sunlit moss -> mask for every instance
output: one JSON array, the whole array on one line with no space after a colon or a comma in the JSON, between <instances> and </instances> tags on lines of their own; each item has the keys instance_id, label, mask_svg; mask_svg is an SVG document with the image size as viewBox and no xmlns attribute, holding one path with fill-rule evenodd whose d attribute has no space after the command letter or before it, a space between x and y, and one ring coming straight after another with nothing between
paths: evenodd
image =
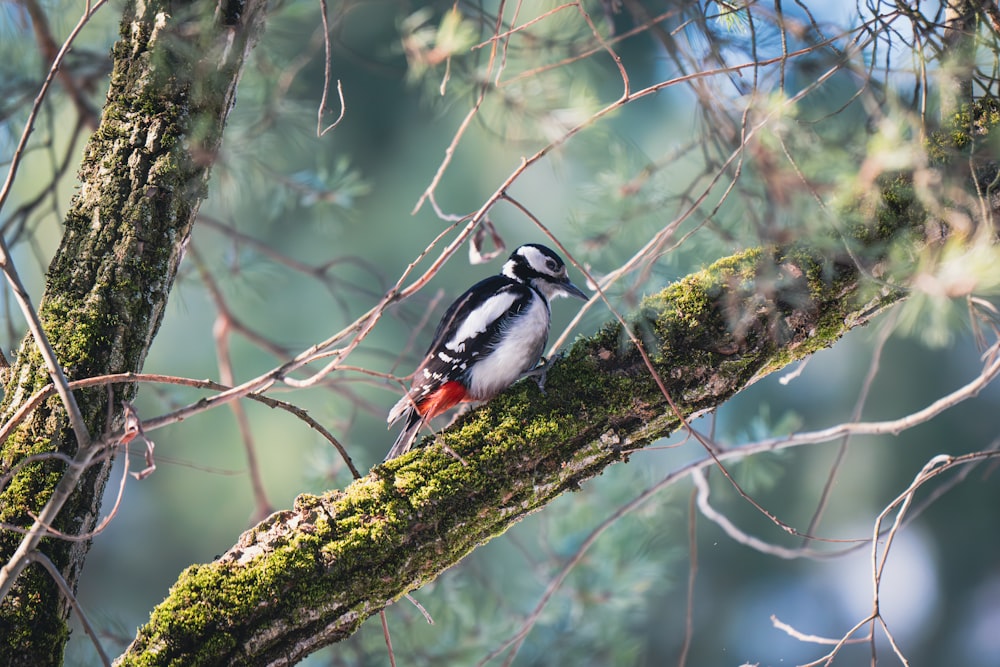
<instances>
[{"instance_id":1,"label":"sunlit moss","mask_svg":"<svg viewBox=\"0 0 1000 667\"><path fill-rule=\"evenodd\" d=\"M953 160L956 154L983 142L986 136L991 134L996 126L1000 124L1000 101L994 98L979 98L973 104L963 104L959 110L953 114L945 128L932 133L926 145L929 156L934 163L941 164Z\"/></svg>"},{"instance_id":2,"label":"sunlit moss","mask_svg":"<svg viewBox=\"0 0 1000 667\"><path fill-rule=\"evenodd\" d=\"M384 600L398 599L408 590L426 584L481 543L504 532L514 522L622 458L622 449L639 447L671 432L681 424L642 356L619 322L611 322L591 337L578 339L563 358L552 361L543 393L533 381L523 381L405 455L375 467L369 475L344 489L319 496L300 496L293 510L274 517L241 542L264 542L268 549L258 558L237 567L225 561L188 571L178 584L185 589L171 596L190 601L204 595L185 632L217 632L221 618L204 618L205 609L217 609L221 615L294 613L312 600L325 600L327 624L337 621L346 635ZM802 246L779 249L754 249L723 259L645 299L636 313L625 320L648 350L653 369L682 414L715 407L753 379L832 343L849 328L861 274L850 262L840 263ZM158 626L175 606L159 608L143 632L154 646ZM300 528L285 535L271 533L293 517ZM228 651L231 647L221 642L211 650Z\"/></svg>"}]
</instances>

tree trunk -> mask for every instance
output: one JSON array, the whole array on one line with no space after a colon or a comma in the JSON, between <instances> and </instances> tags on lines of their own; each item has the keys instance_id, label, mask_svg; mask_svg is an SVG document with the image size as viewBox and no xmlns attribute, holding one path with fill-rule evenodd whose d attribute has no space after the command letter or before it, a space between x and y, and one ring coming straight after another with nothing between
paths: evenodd
<instances>
[{"instance_id":1,"label":"tree trunk","mask_svg":"<svg viewBox=\"0 0 1000 667\"><path fill-rule=\"evenodd\" d=\"M648 299L630 324L651 364L615 323L575 345L567 358L552 365L544 395L532 383L521 383L435 438L435 445L380 466L345 490L298 498L294 509L279 512L244 534L236 545L216 562L187 569L120 660L120 664L287 664L352 633L365 618L441 573L483 542L638 448L676 429L684 417L711 410L760 377L824 347L903 296L903 291L864 281L890 241L922 229L923 216L904 177L887 185L877 209L862 216L873 224L852 224L852 254L830 258L802 247L756 249L723 260ZM40 311L45 330L69 379L140 370L161 318L234 97L243 63L264 22L264 0L201 2L151 0L126 6L104 118L86 150L80 190L67 214L64 239L49 269ZM1 446L0 474L17 472L0 496L0 522L25 528L53 494L67 466L56 459L23 463L31 455L58 452L73 458L79 449L62 403L55 397L33 412ZM67 634L67 608L53 580L40 567L27 567L0 605L0 660L7 664L60 665ZM67 533L84 535L94 527L109 466L107 459L88 469L53 527ZM51 379L30 337L21 344L0 410L5 420ZM121 420L120 401L132 398L133 386L116 386L112 397L103 389L76 393L86 426L96 443ZM74 589L89 543L50 538L39 546ZM19 546L19 534L0 532L0 557L5 563Z\"/></svg>"},{"instance_id":2,"label":"tree trunk","mask_svg":"<svg viewBox=\"0 0 1000 667\"><path fill-rule=\"evenodd\" d=\"M264 0L209 2L153 1L127 4L121 24L122 39L113 48L114 68L101 124L87 145L80 173L81 186L66 216L64 237L46 275L46 288L39 307L43 327L69 380L140 370L158 326L218 148L245 59L263 26ZM28 456L54 452L77 457L79 447L61 401L55 396L37 409L1 444L0 475L18 471L0 497L0 522L28 528L50 498L68 466L55 458L23 464ZM0 606L0 660L7 664L60 665L66 640L68 607L51 577L38 565L25 568ZM86 534L94 528L111 458L98 456L65 504L54 527L72 535ZM12 369L2 407L3 421L8 420L25 400L51 380L31 336L23 341ZM85 424L95 442L121 420L121 401L131 399L135 387L118 385L110 392L100 388L75 393ZM39 546L74 590L90 543L48 538ZM8 562L23 536L10 530L0 533L0 562ZM4 574L17 574L9 562Z\"/></svg>"}]
</instances>

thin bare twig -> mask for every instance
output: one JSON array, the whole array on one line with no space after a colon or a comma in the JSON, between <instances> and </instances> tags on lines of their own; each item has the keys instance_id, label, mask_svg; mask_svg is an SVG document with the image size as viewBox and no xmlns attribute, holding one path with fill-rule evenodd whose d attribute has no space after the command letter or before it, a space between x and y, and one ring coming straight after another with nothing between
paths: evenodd
<instances>
[{"instance_id":1,"label":"thin bare twig","mask_svg":"<svg viewBox=\"0 0 1000 667\"><path fill-rule=\"evenodd\" d=\"M232 318L222 293L193 243L188 250L197 268L202 281L212 297L217 312L215 324L213 328L219 374L222 383L231 386L235 384L233 368L229 345ZM261 521L274 511L268 499L256 453L256 447L246 412L240 401L229 402L229 407L235 417L244 447L255 507L251 520L255 523Z\"/></svg>"},{"instance_id":2,"label":"thin bare twig","mask_svg":"<svg viewBox=\"0 0 1000 667\"><path fill-rule=\"evenodd\" d=\"M0 569L0 600L4 599L22 570L28 563L27 556L36 549L38 544L75 488L83 472L87 469L96 449L92 445L89 433L61 366L43 330L40 319L17 273L4 240L0 237L0 266L28 323L28 327L46 365L49 374L65 408L77 442L77 452L47 503L8 561Z\"/></svg>"},{"instance_id":3,"label":"thin bare twig","mask_svg":"<svg viewBox=\"0 0 1000 667\"><path fill-rule=\"evenodd\" d=\"M459 126L451 142L445 151L445 156L437 171L428 186L418 199L410 214L416 214L426 201L430 200L438 214L444 220L444 215L438 208L434 197L434 193L454 155L458 144L473 120L477 115L486 96L488 88L485 82L489 78L484 76L484 82L480 86L475 102ZM488 64L486 70L487 72L492 71L495 62L497 49L497 41L492 41ZM501 26L502 12L497 15L494 34L498 34ZM473 218L473 223L483 216L479 214ZM486 211L481 209L483 215Z\"/></svg>"},{"instance_id":4,"label":"thin bare twig","mask_svg":"<svg viewBox=\"0 0 1000 667\"><path fill-rule=\"evenodd\" d=\"M70 587L60 571L44 553L33 551L27 555L27 559L42 566L57 585L69 604L76 614L86 634L91 640L104 667L111 667L112 663L100 642L97 634L79 604Z\"/></svg>"},{"instance_id":5,"label":"thin bare twig","mask_svg":"<svg viewBox=\"0 0 1000 667\"><path fill-rule=\"evenodd\" d=\"M694 609L695 587L698 569L697 523L696 502L695 494L693 491L689 496L688 511L688 547L689 557L685 611L685 620L684 637L678 659L678 667L686 667L688 655L693 642L694 634Z\"/></svg>"},{"instance_id":6,"label":"thin bare twig","mask_svg":"<svg viewBox=\"0 0 1000 667\"><path fill-rule=\"evenodd\" d=\"M16 174L42 104L47 96L50 87L60 68L65 57L76 38L95 13L105 4L107 0L97 0L93 2L89 1L83 14L66 39L53 59L47 74L34 101L23 131L10 163L5 181L0 191L0 211L10 194Z\"/></svg>"},{"instance_id":7,"label":"thin bare twig","mask_svg":"<svg viewBox=\"0 0 1000 667\"><path fill-rule=\"evenodd\" d=\"M0 569L0 601L5 598L44 534L44 525L51 524L72 492L93 454L89 434L61 367L43 332L38 316L18 276L4 239L0 238L0 264L26 319L35 342L41 353L68 415L79 447L74 462L70 465L40 514L11 557ZM0 191L0 211L9 196L16 173L39 111L53 80L76 37L98 9L104 5L105 0L97 0L92 3L88 1L85 11L56 54L35 100L10 164L4 184Z\"/></svg>"},{"instance_id":8,"label":"thin bare twig","mask_svg":"<svg viewBox=\"0 0 1000 667\"><path fill-rule=\"evenodd\" d=\"M772 614L770 619L774 627L784 632L790 636L804 643L813 643L823 645L832 645L836 646L845 644L862 643L869 641L867 637L862 638L850 639L845 642L843 638L831 638L810 634L803 633L792 626L780 620L777 616Z\"/></svg>"},{"instance_id":9,"label":"thin bare twig","mask_svg":"<svg viewBox=\"0 0 1000 667\"><path fill-rule=\"evenodd\" d=\"M876 341L871 361L854 406L851 417L851 421L856 421L860 419L870 391L881 364L881 356L898 320L900 309L895 309L887 321L883 323L882 328ZM825 482L816 508L805 531L808 536L815 533L831 496L837 475L844 460L850 443L850 435L845 435L838 447L835 458L830 467L830 471Z\"/></svg>"},{"instance_id":10,"label":"thin bare twig","mask_svg":"<svg viewBox=\"0 0 1000 667\"><path fill-rule=\"evenodd\" d=\"M876 659L874 623L878 623L897 657L905 665L910 664L899 646L881 614L880 603L881 582L890 549L898 532L905 523L905 518L911 506L915 492L931 480L954 468L974 465L985 460L1000 457L1000 452L993 448L987 450L969 453L961 456L939 455L934 457L923 466L909 486L882 510L872 524L871 555L870 554L873 597L871 613L851 627L839 640L805 635L772 616L772 623L778 628L793 636L812 643L834 645L830 651L816 660L806 663L802 667L830 666L842 648L849 643L871 643L873 665ZM888 531L883 531L882 524L895 509L896 514ZM852 639L853 635L866 625L871 625L869 631L864 637ZM885 535L884 546L880 549L880 538Z\"/></svg>"},{"instance_id":11,"label":"thin bare twig","mask_svg":"<svg viewBox=\"0 0 1000 667\"><path fill-rule=\"evenodd\" d=\"M386 646L390 664L390 667L396 667L395 657L393 649L385 611L384 609L379 612L382 626L383 634Z\"/></svg>"},{"instance_id":12,"label":"thin bare twig","mask_svg":"<svg viewBox=\"0 0 1000 667\"><path fill-rule=\"evenodd\" d=\"M30 16L36 39L42 57L53 63L59 55L59 48L53 36L44 10L36 0L18 0ZM61 69L56 69L56 75L72 101L83 123L92 131L97 129L99 121L99 114L87 99L85 94L74 78Z\"/></svg>"},{"instance_id":13,"label":"thin bare twig","mask_svg":"<svg viewBox=\"0 0 1000 667\"><path fill-rule=\"evenodd\" d=\"M697 502L700 513L717 525L735 542L742 544L762 553L784 559L791 560L804 557L813 558L830 557L837 554L832 554L802 547L791 548L769 543L746 533L735 526L728 517L716 510L709 502L710 487L703 471L695 470L691 474L697 493ZM835 540L839 541L857 543L866 540Z\"/></svg>"},{"instance_id":14,"label":"thin bare twig","mask_svg":"<svg viewBox=\"0 0 1000 667\"><path fill-rule=\"evenodd\" d=\"M317 136L321 137L336 127L344 118L346 111L346 106L341 81L337 79L337 89L340 105L340 112L336 120L323 129L322 123L327 103L332 63L332 58L329 27L327 14L328 10L327 0L319 0L320 4L324 43L324 84L321 99L317 113Z\"/></svg>"},{"instance_id":15,"label":"thin bare twig","mask_svg":"<svg viewBox=\"0 0 1000 667\"><path fill-rule=\"evenodd\" d=\"M70 388L74 389L120 383L153 383L178 385L221 392L231 391L233 387L210 381L155 374L120 373L77 380L69 383ZM239 396L289 413L301 420L335 447L354 477L359 478L360 474L342 443L303 409L290 403L252 392ZM17 425L21 423L39 405L56 391L51 383L40 389L23 402L13 416L0 427L0 441L5 440ZM143 428L149 430L149 421L143 423ZM69 463L72 459L61 454ZM348 366L343 370L354 370Z\"/></svg>"}]
</instances>

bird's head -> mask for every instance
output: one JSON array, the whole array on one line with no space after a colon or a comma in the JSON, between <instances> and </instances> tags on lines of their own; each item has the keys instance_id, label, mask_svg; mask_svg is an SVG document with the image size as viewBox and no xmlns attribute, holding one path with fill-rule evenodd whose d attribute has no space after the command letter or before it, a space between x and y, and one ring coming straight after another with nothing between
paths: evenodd
<instances>
[{"instance_id":1,"label":"bird's head","mask_svg":"<svg viewBox=\"0 0 1000 667\"><path fill-rule=\"evenodd\" d=\"M585 300L590 298L569 280L566 267L562 259L553 251L547 247L539 244L526 244L515 249L503 266L502 272L505 276L534 287L548 300L561 296L572 296Z\"/></svg>"}]
</instances>

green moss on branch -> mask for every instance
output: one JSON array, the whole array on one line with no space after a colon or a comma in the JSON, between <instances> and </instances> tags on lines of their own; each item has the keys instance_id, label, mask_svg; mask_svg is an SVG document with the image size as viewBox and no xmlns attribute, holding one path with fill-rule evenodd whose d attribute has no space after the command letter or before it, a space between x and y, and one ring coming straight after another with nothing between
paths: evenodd
<instances>
[{"instance_id":1,"label":"green moss on branch","mask_svg":"<svg viewBox=\"0 0 1000 667\"><path fill-rule=\"evenodd\" d=\"M215 562L187 569L120 661L121 665L188 664L258 664L299 659L313 650L351 634L363 620L402 595L429 582L477 546L504 532L514 523L638 448L670 433L681 424L622 325L613 322L593 336L579 340L549 370L544 394L532 381L521 382L406 455L383 464L342 491L298 498L294 508L274 515L242 536L238 544ZM628 327L639 336L674 403L686 417L715 408L757 378L832 343L846 331L902 296L891 289L860 303L861 274L851 262L832 261L799 247L780 251L756 249L726 258L646 299Z\"/></svg>"},{"instance_id":2,"label":"green moss on branch","mask_svg":"<svg viewBox=\"0 0 1000 667\"><path fill-rule=\"evenodd\" d=\"M238 3L244 21L222 24L214 18L217 2L155 0L128 3L123 15L120 41L115 47L111 85L100 127L88 142L80 172L81 185L67 212L62 242L46 274L46 289L38 308L44 331L70 380L105 374L140 371L161 319L184 245L196 215L248 48L261 29L265 2ZM0 447L0 476L21 467L0 494L0 523L28 528L63 476L65 464L56 458L21 466L27 456L53 452L76 456L78 447L61 402L54 397L33 412ZM38 567L27 567L0 605L0 652L6 664L59 665L68 633L66 619L70 608L51 577ZM87 470L61 511L56 528L72 535L91 532L95 525L111 460L98 456L100 463ZM10 374L0 412L8 420L29 396L50 381L32 337L24 339ZM88 542L45 539L40 546L74 590L88 547ZM75 393L85 424L95 440L107 428L108 394L104 387ZM22 539L20 532L0 531L0 560L6 564ZM134 386L114 386L113 419L120 419L120 401L132 399ZM192 20L201 28L191 31Z\"/></svg>"},{"instance_id":3,"label":"green moss on branch","mask_svg":"<svg viewBox=\"0 0 1000 667\"><path fill-rule=\"evenodd\" d=\"M293 509L277 513L249 531L219 560L187 569L117 663L121 665L208 665L293 663L315 650L352 634L364 620L404 594L426 584L470 552L567 490L571 491L632 451L671 433L686 418L712 410L757 379L825 347L903 297L905 290L863 277L879 271L892 245L921 246L926 215L906 174L883 178L880 197L872 204L863 198L845 214L847 232L835 240L836 253L803 246L750 250L725 258L646 299L627 325L643 347L679 414L671 406L629 334L615 321L590 337L581 339L549 369L544 394L530 380L519 383L404 456L378 466L344 490L298 497Z\"/></svg>"}]
</instances>

